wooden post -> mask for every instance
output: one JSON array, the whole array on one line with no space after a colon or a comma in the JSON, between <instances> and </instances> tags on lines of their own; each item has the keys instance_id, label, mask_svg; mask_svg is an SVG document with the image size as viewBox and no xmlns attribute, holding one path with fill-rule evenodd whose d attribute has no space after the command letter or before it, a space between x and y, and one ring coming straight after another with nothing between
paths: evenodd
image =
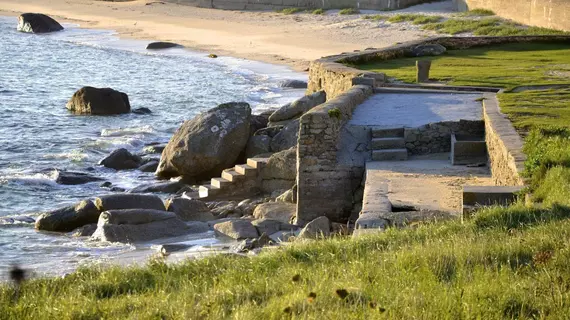
<instances>
[{"instance_id":1,"label":"wooden post","mask_svg":"<svg viewBox=\"0 0 570 320\"><path fill-rule=\"evenodd\" d=\"M417 83L428 82L429 80L429 74L431 65L431 61L423 60L425 61L416 61L416 68L417 72L416 79Z\"/></svg>"}]
</instances>

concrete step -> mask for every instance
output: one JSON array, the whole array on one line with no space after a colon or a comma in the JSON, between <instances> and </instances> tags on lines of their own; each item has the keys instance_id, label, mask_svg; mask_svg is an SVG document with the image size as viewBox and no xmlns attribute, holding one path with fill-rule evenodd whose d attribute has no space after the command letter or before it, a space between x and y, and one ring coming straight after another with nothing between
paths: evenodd
<instances>
[{"instance_id":1,"label":"concrete step","mask_svg":"<svg viewBox=\"0 0 570 320\"><path fill-rule=\"evenodd\" d=\"M257 174L257 169L251 166L245 164L235 165L235 171L240 174L244 175L246 177L256 176Z\"/></svg>"},{"instance_id":2,"label":"concrete step","mask_svg":"<svg viewBox=\"0 0 570 320\"><path fill-rule=\"evenodd\" d=\"M239 173L234 169L227 169L222 172L221 177L229 181L234 182L238 182L242 181L246 179L246 176L243 174Z\"/></svg>"},{"instance_id":3,"label":"concrete step","mask_svg":"<svg viewBox=\"0 0 570 320\"><path fill-rule=\"evenodd\" d=\"M463 206L479 206L502 205L508 205L516 202L518 198L518 193L525 187L519 186L463 186Z\"/></svg>"},{"instance_id":4,"label":"concrete step","mask_svg":"<svg viewBox=\"0 0 570 320\"><path fill-rule=\"evenodd\" d=\"M405 148L405 139L403 138L373 138L371 142L371 146L372 150L391 149L401 149Z\"/></svg>"},{"instance_id":5,"label":"concrete step","mask_svg":"<svg viewBox=\"0 0 570 320\"><path fill-rule=\"evenodd\" d=\"M390 128L376 129L372 129L372 137L375 138L393 138L397 137L402 138L404 137L404 130L403 126L398 128Z\"/></svg>"},{"instance_id":6,"label":"concrete step","mask_svg":"<svg viewBox=\"0 0 570 320\"><path fill-rule=\"evenodd\" d=\"M408 156L407 149L403 148L405 149L395 149L373 150L372 153L372 160L375 161L388 161L407 160Z\"/></svg>"},{"instance_id":7,"label":"concrete step","mask_svg":"<svg viewBox=\"0 0 570 320\"><path fill-rule=\"evenodd\" d=\"M214 187L222 189L227 188L230 184L231 186L232 182L223 178L212 178L211 181L211 185Z\"/></svg>"},{"instance_id":8,"label":"concrete step","mask_svg":"<svg viewBox=\"0 0 570 320\"><path fill-rule=\"evenodd\" d=\"M221 189L213 186L211 185L203 185L199 187L199 194L200 198L205 198L214 197L220 193L221 191Z\"/></svg>"},{"instance_id":9,"label":"concrete step","mask_svg":"<svg viewBox=\"0 0 570 320\"><path fill-rule=\"evenodd\" d=\"M248 158L247 161L247 165L256 169L260 169L264 168L266 164L269 160L269 158Z\"/></svg>"}]
</instances>

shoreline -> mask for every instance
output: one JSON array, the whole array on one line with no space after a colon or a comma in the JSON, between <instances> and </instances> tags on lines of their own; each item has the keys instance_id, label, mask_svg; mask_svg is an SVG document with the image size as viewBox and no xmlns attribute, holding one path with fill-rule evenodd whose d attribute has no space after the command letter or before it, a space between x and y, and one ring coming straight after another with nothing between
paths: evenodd
<instances>
[{"instance_id":1,"label":"shoreline","mask_svg":"<svg viewBox=\"0 0 570 320\"><path fill-rule=\"evenodd\" d=\"M123 2L116 2L85 0L78 0L71 3L64 0L29 0L24 4L14 0L0 0L0 15L16 16L24 12L40 12L51 16L62 22L79 24L81 28L115 30L120 38L154 41L168 41L178 43L192 50L224 56L229 56L291 67L295 71L308 71L309 62L325 56L373 47L380 48L389 46L395 43L419 39L430 34L412 25L381 25L373 21L361 19L361 15L338 15L335 9L324 15L302 14L287 15L266 11L231 11L192 7L178 4L138 0ZM446 14L448 2L423 5L388 13L414 12L419 10L428 14ZM361 13L377 13L373 11Z\"/></svg>"}]
</instances>

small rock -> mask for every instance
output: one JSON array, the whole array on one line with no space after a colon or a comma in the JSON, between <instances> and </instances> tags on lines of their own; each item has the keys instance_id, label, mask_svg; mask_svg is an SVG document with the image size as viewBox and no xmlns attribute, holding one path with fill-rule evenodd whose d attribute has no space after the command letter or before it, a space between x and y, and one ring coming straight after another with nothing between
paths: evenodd
<instances>
[{"instance_id":1,"label":"small rock","mask_svg":"<svg viewBox=\"0 0 570 320\"><path fill-rule=\"evenodd\" d=\"M127 94L110 88L96 88L87 86L76 91L65 107L76 114L107 115L122 114L131 112L131 106Z\"/></svg>"},{"instance_id":2,"label":"small rock","mask_svg":"<svg viewBox=\"0 0 570 320\"><path fill-rule=\"evenodd\" d=\"M211 58L217 58L219 57L215 54L209 54L208 57Z\"/></svg>"},{"instance_id":3,"label":"small rock","mask_svg":"<svg viewBox=\"0 0 570 320\"><path fill-rule=\"evenodd\" d=\"M302 89L306 89L308 86L307 82L298 80L285 80L280 83L280 87L285 88Z\"/></svg>"},{"instance_id":4,"label":"small rock","mask_svg":"<svg viewBox=\"0 0 570 320\"><path fill-rule=\"evenodd\" d=\"M176 193L181 189L187 185L183 182L177 181L167 181L169 182L164 182L145 184L134 188L129 190L128 193L167 193L171 194Z\"/></svg>"},{"instance_id":5,"label":"small rock","mask_svg":"<svg viewBox=\"0 0 570 320\"><path fill-rule=\"evenodd\" d=\"M156 145L145 146L147 147L143 148L143 152L146 154L161 154L164 150L166 148L166 144L154 144ZM157 160L159 160L158 158Z\"/></svg>"},{"instance_id":6,"label":"small rock","mask_svg":"<svg viewBox=\"0 0 570 320\"><path fill-rule=\"evenodd\" d=\"M272 243L272 241L264 232L259 238L253 239L248 239L244 240L240 243L230 249L232 252L243 253L247 252L252 250L261 248Z\"/></svg>"},{"instance_id":7,"label":"small rock","mask_svg":"<svg viewBox=\"0 0 570 320\"><path fill-rule=\"evenodd\" d=\"M147 45L146 49L153 50L161 49L165 49L177 47L183 47L180 45L175 43L169 42L152 42Z\"/></svg>"},{"instance_id":8,"label":"small rock","mask_svg":"<svg viewBox=\"0 0 570 320\"><path fill-rule=\"evenodd\" d=\"M89 200L84 200L75 205L61 208L59 209L41 214L37 219L35 223L35 228L38 230L65 232L69 232L74 230L87 224L96 223L98 220L100 212L93 202Z\"/></svg>"},{"instance_id":9,"label":"small rock","mask_svg":"<svg viewBox=\"0 0 570 320\"><path fill-rule=\"evenodd\" d=\"M317 106L326 102L326 95L325 91L321 91L305 96L289 104L285 105L277 110L269 117L269 121L273 123L276 122L287 120L299 117L313 108Z\"/></svg>"},{"instance_id":10,"label":"small rock","mask_svg":"<svg viewBox=\"0 0 570 320\"><path fill-rule=\"evenodd\" d=\"M99 164L100 165L117 170L135 169L139 167L142 159L138 156L131 154L127 149L122 148L112 152L111 154L100 161Z\"/></svg>"},{"instance_id":11,"label":"small rock","mask_svg":"<svg viewBox=\"0 0 570 320\"><path fill-rule=\"evenodd\" d=\"M166 209L162 201L158 196L154 195L132 194L114 194L112 195L100 196L95 199L95 204L100 212L111 210L130 209L152 209L161 211L165 211Z\"/></svg>"},{"instance_id":12,"label":"small rock","mask_svg":"<svg viewBox=\"0 0 570 320\"><path fill-rule=\"evenodd\" d=\"M306 225L301 231L298 237L300 239L314 239L329 236L330 234L330 222L328 218L324 216L322 216L313 220Z\"/></svg>"},{"instance_id":13,"label":"small rock","mask_svg":"<svg viewBox=\"0 0 570 320\"><path fill-rule=\"evenodd\" d=\"M74 237L90 237L94 233L97 228L97 224L95 223L91 223L93 224L88 224L78 228L72 231L71 236Z\"/></svg>"},{"instance_id":14,"label":"small rock","mask_svg":"<svg viewBox=\"0 0 570 320\"><path fill-rule=\"evenodd\" d=\"M170 255L172 253L177 252L186 251L191 248L195 245L179 243L174 243L176 244L166 244L156 247L156 250L164 256Z\"/></svg>"},{"instance_id":15,"label":"small rock","mask_svg":"<svg viewBox=\"0 0 570 320\"><path fill-rule=\"evenodd\" d=\"M137 108L132 110L132 113L141 115L145 115L152 114L152 112L149 108L143 107L139 108Z\"/></svg>"},{"instance_id":16,"label":"small rock","mask_svg":"<svg viewBox=\"0 0 570 320\"><path fill-rule=\"evenodd\" d=\"M266 203L263 203L257 206L253 214L256 219L267 219L276 220L280 221L284 223L289 223L296 213L296 205L288 203L278 202L270 202Z\"/></svg>"},{"instance_id":17,"label":"small rock","mask_svg":"<svg viewBox=\"0 0 570 320\"><path fill-rule=\"evenodd\" d=\"M103 179L91 175L86 173L66 171L56 170L56 180L55 178L56 183L64 185L76 185L83 184L96 181L100 181Z\"/></svg>"},{"instance_id":18,"label":"small rock","mask_svg":"<svg viewBox=\"0 0 570 320\"><path fill-rule=\"evenodd\" d=\"M286 191L282 194L276 198L276 201L281 202L296 203L297 193L297 186L295 185L294 184L293 188Z\"/></svg>"},{"instance_id":19,"label":"small rock","mask_svg":"<svg viewBox=\"0 0 570 320\"><path fill-rule=\"evenodd\" d=\"M140 166L138 169L139 170L143 172L154 172L156 171L158 167L159 161L151 161L147 163Z\"/></svg>"},{"instance_id":20,"label":"small rock","mask_svg":"<svg viewBox=\"0 0 570 320\"><path fill-rule=\"evenodd\" d=\"M279 231L289 231L298 229L298 227L281 221L268 219L260 219L252 221L252 223L257 229L260 234L273 234Z\"/></svg>"},{"instance_id":21,"label":"small rock","mask_svg":"<svg viewBox=\"0 0 570 320\"><path fill-rule=\"evenodd\" d=\"M168 212L173 212L180 218L185 221L201 221L205 222L215 220L214 216L204 202L199 200L192 200L184 198L171 198L166 201L166 208Z\"/></svg>"},{"instance_id":22,"label":"small rock","mask_svg":"<svg viewBox=\"0 0 570 320\"><path fill-rule=\"evenodd\" d=\"M229 237L238 240L250 238L257 238L259 235L256 228L252 224L251 222L246 220L236 219L220 223L214 225L214 230L218 233Z\"/></svg>"},{"instance_id":23,"label":"small rock","mask_svg":"<svg viewBox=\"0 0 570 320\"><path fill-rule=\"evenodd\" d=\"M104 182L99 186L102 188L108 188L112 186L112 183L108 181Z\"/></svg>"}]
</instances>

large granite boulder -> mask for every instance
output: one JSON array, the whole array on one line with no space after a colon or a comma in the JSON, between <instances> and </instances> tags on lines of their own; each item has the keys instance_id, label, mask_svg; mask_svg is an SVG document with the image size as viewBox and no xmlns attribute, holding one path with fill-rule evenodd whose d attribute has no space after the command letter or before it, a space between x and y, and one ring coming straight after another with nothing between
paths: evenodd
<instances>
[{"instance_id":1,"label":"large granite boulder","mask_svg":"<svg viewBox=\"0 0 570 320\"><path fill-rule=\"evenodd\" d=\"M292 181L296 180L297 161L296 148L291 148L286 150L285 150L272 154L266 164L261 171L261 175L263 180L273 179L288 180ZM289 189L294 185L291 185L282 189Z\"/></svg>"},{"instance_id":2,"label":"large granite boulder","mask_svg":"<svg viewBox=\"0 0 570 320\"><path fill-rule=\"evenodd\" d=\"M238 240L246 239L251 238L257 238L259 235L257 230L250 221L246 220L237 219L219 223L214 225L214 230L219 234Z\"/></svg>"},{"instance_id":3,"label":"large granite boulder","mask_svg":"<svg viewBox=\"0 0 570 320\"><path fill-rule=\"evenodd\" d=\"M187 178L206 179L220 174L222 170L231 167L236 161L246 146L250 133L251 107L246 103L237 103L233 102L220 105L184 123L173 136L164 150L156 173L158 177L168 178L181 175Z\"/></svg>"},{"instance_id":4,"label":"large granite boulder","mask_svg":"<svg viewBox=\"0 0 570 320\"><path fill-rule=\"evenodd\" d=\"M68 232L88 224L97 223L100 213L100 212L92 201L88 200L84 200L75 205L62 208L41 214L37 219L35 223L35 228L38 230L64 232Z\"/></svg>"},{"instance_id":5,"label":"large granite boulder","mask_svg":"<svg viewBox=\"0 0 570 320\"><path fill-rule=\"evenodd\" d=\"M299 117L303 114L315 107L326 102L326 95L325 91L320 91L303 97L297 100L282 107L274 112L269 118L269 122L278 122Z\"/></svg>"},{"instance_id":6,"label":"large granite boulder","mask_svg":"<svg viewBox=\"0 0 570 320\"><path fill-rule=\"evenodd\" d=\"M273 137L271 143L271 151L276 152L294 147L297 145L298 138L300 125L298 119L292 121L288 124Z\"/></svg>"},{"instance_id":7,"label":"large granite boulder","mask_svg":"<svg viewBox=\"0 0 570 320\"><path fill-rule=\"evenodd\" d=\"M172 194L176 193L188 185L180 181L169 181L167 182L163 182L144 184L131 189L126 192L130 193L167 193Z\"/></svg>"},{"instance_id":8,"label":"large granite boulder","mask_svg":"<svg viewBox=\"0 0 570 320\"><path fill-rule=\"evenodd\" d=\"M202 222L191 222L187 223L178 218L175 213L157 210L137 209L128 209L124 210L112 210L101 213L97 224L97 228L91 238L93 240L128 243L148 241L160 238L181 236L186 234L207 232L209 228L207 224Z\"/></svg>"},{"instance_id":9,"label":"large granite boulder","mask_svg":"<svg viewBox=\"0 0 570 320\"><path fill-rule=\"evenodd\" d=\"M152 50L163 49L173 48L178 47L182 47L182 46L176 43L168 42L152 42L147 45L146 49Z\"/></svg>"},{"instance_id":10,"label":"large granite boulder","mask_svg":"<svg viewBox=\"0 0 570 320\"><path fill-rule=\"evenodd\" d=\"M154 210L165 211L166 209L162 200L158 196L141 194L115 194L111 195L101 196L95 199L94 203L100 212L111 210L132 209L150 209Z\"/></svg>"},{"instance_id":11,"label":"large granite boulder","mask_svg":"<svg viewBox=\"0 0 570 320\"><path fill-rule=\"evenodd\" d=\"M255 209L253 214L256 219L263 219L276 220L288 224L296 214L296 205L294 204L282 202L269 202L260 204Z\"/></svg>"},{"instance_id":12,"label":"large granite boulder","mask_svg":"<svg viewBox=\"0 0 570 320\"><path fill-rule=\"evenodd\" d=\"M270 148L271 138L266 135L253 135L248 141L246 148L246 158L252 158L256 156L261 154L265 154L270 152Z\"/></svg>"},{"instance_id":13,"label":"large granite boulder","mask_svg":"<svg viewBox=\"0 0 570 320\"><path fill-rule=\"evenodd\" d=\"M131 106L127 94L115 90L110 88L96 88L87 86L76 91L65 107L76 114L107 115L122 114L131 112Z\"/></svg>"},{"instance_id":14,"label":"large granite boulder","mask_svg":"<svg viewBox=\"0 0 570 320\"><path fill-rule=\"evenodd\" d=\"M122 148L113 151L112 153L100 161L99 164L100 165L117 170L121 170L134 169L138 168L141 164L141 159L139 156L131 154L127 149Z\"/></svg>"},{"instance_id":15,"label":"large granite boulder","mask_svg":"<svg viewBox=\"0 0 570 320\"><path fill-rule=\"evenodd\" d=\"M57 21L50 17L44 14L34 13L25 13L19 16L17 30L22 32L33 33L46 33L51 32L60 31L64 29Z\"/></svg>"},{"instance_id":16,"label":"large granite boulder","mask_svg":"<svg viewBox=\"0 0 570 320\"><path fill-rule=\"evenodd\" d=\"M183 198L179 197L180 198L171 198L166 201L166 208L168 212L173 212L181 219L187 221L201 221L205 222L215 220L214 216L210 210L203 201L192 199Z\"/></svg>"}]
</instances>

